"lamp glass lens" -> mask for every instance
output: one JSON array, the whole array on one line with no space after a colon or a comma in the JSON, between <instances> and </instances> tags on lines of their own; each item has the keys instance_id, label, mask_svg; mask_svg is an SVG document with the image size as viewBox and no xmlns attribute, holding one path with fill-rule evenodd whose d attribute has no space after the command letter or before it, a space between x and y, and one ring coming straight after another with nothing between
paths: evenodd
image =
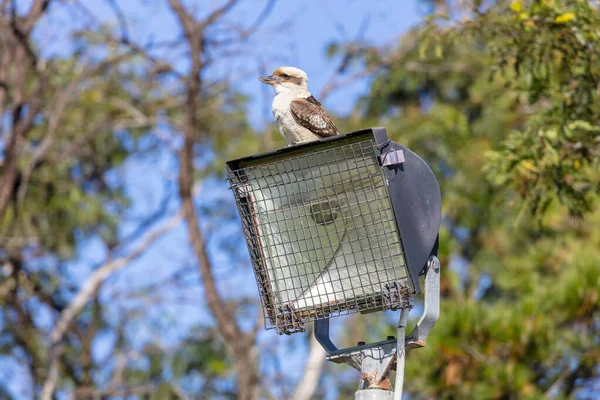
<instances>
[{"instance_id":1,"label":"lamp glass lens","mask_svg":"<svg viewBox=\"0 0 600 400\"><path fill-rule=\"evenodd\" d=\"M407 282L406 264L387 188L372 139L324 149L317 147L302 154L243 169L243 179L237 170L237 196L246 200L240 208L264 303L271 321L278 321L273 315L288 310L305 321L338 314L344 311L377 309L394 306L394 299L389 297L386 304L386 284L400 281Z\"/></svg>"}]
</instances>

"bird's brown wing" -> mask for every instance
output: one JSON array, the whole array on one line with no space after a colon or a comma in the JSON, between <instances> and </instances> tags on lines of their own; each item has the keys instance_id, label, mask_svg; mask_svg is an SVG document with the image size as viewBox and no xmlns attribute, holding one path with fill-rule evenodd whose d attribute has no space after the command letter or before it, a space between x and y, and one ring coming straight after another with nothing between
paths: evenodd
<instances>
[{"instance_id":1,"label":"bird's brown wing","mask_svg":"<svg viewBox=\"0 0 600 400\"><path fill-rule=\"evenodd\" d=\"M298 123L320 137L326 137L338 135L340 133L321 104L321 103L312 96L305 99L300 98L293 100L290 105L290 109L295 120Z\"/></svg>"}]
</instances>

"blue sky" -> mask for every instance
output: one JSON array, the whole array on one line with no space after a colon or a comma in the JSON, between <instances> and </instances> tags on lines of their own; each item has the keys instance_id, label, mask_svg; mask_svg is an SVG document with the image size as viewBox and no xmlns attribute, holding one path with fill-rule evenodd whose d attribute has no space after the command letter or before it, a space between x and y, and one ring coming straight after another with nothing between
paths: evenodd
<instances>
[{"instance_id":1,"label":"blue sky","mask_svg":"<svg viewBox=\"0 0 600 400\"><path fill-rule=\"evenodd\" d=\"M263 100L261 92L264 88L256 78L264 71L269 72L280 65L294 65L308 72L312 94L318 95L335 71L336 63L326 57L326 46L333 41L346 41L360 38L369 43L380 45L390 45L404 32L419 21L424 16L424 7L415 0L375 0L367 2L356 0L301 1L277 0L259 33L243 49L244 53L232 60L216 64L211 72L215 76L235 74L236 87L250 96L249 113L253 126L263 128L265 122L270 121L270 92L268 105ZM176 20L164 0L130 0L118 2L127 18L129 34L141 42L171 40L178 34ZM62 26L88 24L84 11L75 15L55 11L50 26L41 34L53 37L45 53L63 53L72 49L65 34L66 30L55 29ZM357 97L365 91L367 80L362 80L335 92L326 99L326 107L335 113L343 114L351 110ZM267 2L262 0L245 0L229 14L229 20L246 27L253 23ZM105 0L88 0L82 2L99 21L119 26L115 15ZM200 17L222 1L187 1Z\"/></svg>"},{"instance_id":2,"label":"blue sky","mask_svg":"<svg viewBox=\"0 0 600 400\"><path fill-rule=\"evenodd\" d=\"M335 61L327 59L325 48L330 42L353 40L362 31L362 39L375 45L392 45L399 36L422 19L424 12L415 0L375 0L367 2L355 0L305 1L278 0L263 27L263 31L243 48L241 54L225 62L217 62L209 73L214 77L232 75L237 89L249 96L248 110L252 126L261 131L271 120L270 105L273 93L256 79L264 71L269 72L280 65L294 65L308 72L312 94L317 96L335 71ZM104 301L114 304L114 299L125 301L124 291L156 281L187 264L194 266L185 231L181 228L172 232L143 256L108 281L100 294ZM178 288L175 293L191 299L184 303L176 301L157 306L146 313L172 324L169 336L154 338L152 320L141 318L139 324L133 324L130 334L141 341L154 340L164 343L174 342L187 327L211 320L203 305L202 288L191 284L190 288ZM132 157L120 171L133 201L132 213L146 212L157 204L165 176L174 176L174 160L166 156L158 161ZM130 36L142 42L175 39L178 34L176 21L166 5L166 0L117 0L130 22ZM84 12L67 14L57 6L36 33L46 56L69 54L74 49L68 34L70 28L85 26L91 22ZM216 261L216 274L222 291L258 296L247 256L242 266L228 265L227 255L214 246L210 250ZM73 277L83 280L105 256L102 243L96 239L88 239L80 246L78 258L69 267ZM334 92L323 102L330 111L342 115L351 110L357 98L367 90L368 80L361 80ZM221 180L206 181L198 203L229 202L233 208L233 199ZM231 21L249 25L261 11L264 1L246 0L230 14ZM81 1L99 22L117 26L116 18L105 0L85 0ZM289 345L286 356L289 375L299 377L305 353L303 346L290 351ZM302 341L301 334L294 337L279 337L273 330L261 334L261 341L287 343ZM199 16L221 1L195 1ZM96 342L95 352L99 358L113 338L105 337ZM219 227L221 235L240 234L239 226ZM199 279L193 267L188 280L193 283ZM176 60L180 55L167 55ZM120 304L114 310L118 316ZM179 68L187 68L182 62ZM240 246L244 246L240 235ZM27 0L19 5L26 6Z\"/></svg>"}]
</instances>

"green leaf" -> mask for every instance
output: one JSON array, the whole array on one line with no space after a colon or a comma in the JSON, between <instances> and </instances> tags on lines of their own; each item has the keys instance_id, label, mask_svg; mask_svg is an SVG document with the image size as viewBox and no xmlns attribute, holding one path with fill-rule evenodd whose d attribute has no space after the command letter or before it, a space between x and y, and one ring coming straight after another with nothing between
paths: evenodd
<instances>
[{"instance_id":1,"label":"green leaf","mask_svg":"<svg viewBox=\"0 0 600 400\"><path fill-rule=\"evenodd\" d=\"M420 42L419 47L418 45L419 57L421 59L425 59L426 57L426 53L428 49L430 41L430 40L426 38Z\"/></svg>"}]
</instances>

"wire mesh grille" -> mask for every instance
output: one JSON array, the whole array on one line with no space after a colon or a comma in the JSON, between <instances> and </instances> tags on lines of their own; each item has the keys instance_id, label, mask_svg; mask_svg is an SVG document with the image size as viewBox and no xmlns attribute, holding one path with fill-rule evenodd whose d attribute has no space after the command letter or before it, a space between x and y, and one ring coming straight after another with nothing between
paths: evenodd
<instances>
[{"instance_id":1,"label":"wire mesh grille","mask_svg":"<svg viewBox=\"0 0 600 400\"><path fill-rule=\"evenodd\" d=\"M377 160L377 149L371 139L322 150L308 150L303 154L231 171L228 176L239 210L265 314L267 328L276 328L279 333L291 333L304 330L305 322L354 312L409 307L410 291L405 260L392 209L386 184Z\"/></svg>"}]
</instances>

